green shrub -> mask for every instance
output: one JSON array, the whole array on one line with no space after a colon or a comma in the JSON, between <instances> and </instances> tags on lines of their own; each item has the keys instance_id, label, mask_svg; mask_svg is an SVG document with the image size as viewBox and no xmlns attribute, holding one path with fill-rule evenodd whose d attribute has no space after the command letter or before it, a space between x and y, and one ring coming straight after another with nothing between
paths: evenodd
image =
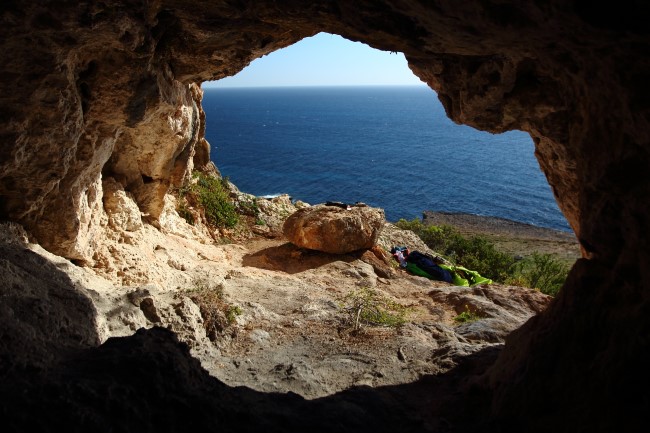
<instances>
[{"instance_id":1,"label":"green shrub","mask_svg":"<svg viewBox=\"0 0 650 433\"><path fill-rule=\"evenodd\" d=\"M227 178L219 179L196 172L197 181L192 189L197 194L199 203L201 204L204 210L206 218L209 223L218 227L233 227L237 225L239 219L234 206L230 197Z\"/></svg>"},{"instance_id":2,"label":"green shrub","mask_svg":"<svg viewBox=\"0 0 650 433\"><path fill-rule=\"evenodd\" d=\"M443 225L444 226L425 226L420 219L415 219L408 221L401 219L395 225L401 229L413 231L428 247L437 252L442 252L446 250L449 245L455 243L458 237L462 237L459 232L452 227Z\"/></svg>"},{"instance_id":3,"label":"green shrub","mask_svg":"<svg viewBox=\"0 0 650 433\"><path fill-rule=\"evenodd\" d=\"M261 216L261 211L258 204L257 197L254 197L250 200L243 200L238 202L238 208L241 214L254 217L254 225L264 225L266 224L264 220Z\"/></svg>"},{"instance_id":4,"label":"green shrub","mask_svg":"<svg viewBox=\"0 0 650 433\"><path fill-rule=\"evenodd\" d=\"M183 201L179 203L176 210L180 217L181 217L186 220L187 224L194 225L195 221L194 216L191 212L186 203L184 199Z\"/></svg>"},{"instance_id":5,"label":"green shrub","mask_svg":"<svg viewBox=\"0 0 650 433\"><path fill-rule=\"evenodd\" d=\"M548 295L556 296L567 278L570 268L568 264L556 258L549 254L541 254L536 252L517 264L513 277L508 282L512 284L517 280L524 283L525 286L537 289Z\"/></svg>"},{"instance_id":6,"label":"green shrub","mask_svg":"<svg viewBox=\"0 0 650 433\"><path fill-rule=\"evenodd\" d=\"M515 262L513 257L497 250L494 244L486 238L481 236L476 236L468 238L460 236L454 243L449 245L445 254L449 255L457 263L476 271L483 276L490 278L495 281L504 282L508 277L512 271L512 267Z\"/></svg>"},{"instance_id":7,"label":"green shrub","mask_svg":"<svg viewBox=\"0 0 650 433\"><path fill-rule=\"evenodd\" d=\"M242 309L238 306L231 305L229 306L228 306L225 313L226 317L227 320L229 324L234 324L236 321L236 317L241 315L243 313Z\"/></svg>"},{"instance_id":8,"label":"green shrub","mask_svg":"<svg viewBox=\"0 0 650 433\"><path fill-rule=\"evenodd\" d=\"M257 197L253 197L249 200L243 200L238 203L240 210L242 214L257 217L260 212L259 206L257 202Z\"/></svg>"},{"instance_id":9,"label":"green shrub","mask_svg":"<svg viewBox=\"0 0 650 433\"><path fill-rule=\"evenodd\" d=\"M360 329L363 324L373 326L396 327L403 325L406 321L406 316L410 309L405 306L393 301L382 295L378 291L368 288L361 288L350 293L343 298L341 305L347 316L347 323L350 324L355 331Z\"/></svg>"},{"instance_id":10,"label":"green shrub","mask_svg":"<svg viewBox=\"0 0 650 433\"><path fill-rule=\"evenodd\" d=\"M199 172L194 172L193 177L196 182L182 187L177 190L178 198L177 213L191 225L195 224L195 217L202 211L208 224L217 227L226 227L231 228L237 225L239 218L229 192L228 178L219 179Z\"/></svg>"},{"instance_id":11,"label":"green shrub","mask_svg":"<svg viewBox=\"0 0 650 433\"><path fill-rule=\"evenodd\" d=\"M437 252L456 264L476 271L482 275L495 281L515 285L537 289L546 294L553 296L557 294L567 277L570 267L567 263L549 254L534 253L526 259L516 262L513 257L498 250L490 240L483 236L475 236L465 237L457 230L450 226L428 226L423 224L421 220L416 219L409 221L402 219L395 223L399 228L412 231L418 235L428 247Z\"/></svg>"}]
</instances>

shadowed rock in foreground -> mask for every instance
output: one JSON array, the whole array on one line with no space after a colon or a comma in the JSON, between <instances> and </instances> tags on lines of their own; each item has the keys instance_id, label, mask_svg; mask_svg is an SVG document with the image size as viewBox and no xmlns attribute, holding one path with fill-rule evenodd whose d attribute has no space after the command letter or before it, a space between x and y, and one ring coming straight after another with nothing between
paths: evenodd
<instances>
[{"instance_id":1,"label":"shadowed rock in foreground","mask_svg":"<svg viewBox=\"0 0 650 433\"><path fill-rule=\"evenodd\" d=\"M458 392L467 387L472 375L494 359L495 350L487 350L466 359L462 365L442 376L425 378L414 383L376 389L363 387L315 400L306 400L294 394L261 393L243 387L231 388L208 375L171 332L160 328L139 331L131 337L113 338L98 348L85 350L44 374L28 378L19 375L6 382L0 392L3 430L8 432L28 430L46 432L71 431L113 432L118 431L208 431L273 432L431 432L463 427L468 414L476 413L485 403L475 407L463 406L469 402L457 401ZM477 390L476 401L480 401L485 397Z\"/></svg>"}]
</instances>

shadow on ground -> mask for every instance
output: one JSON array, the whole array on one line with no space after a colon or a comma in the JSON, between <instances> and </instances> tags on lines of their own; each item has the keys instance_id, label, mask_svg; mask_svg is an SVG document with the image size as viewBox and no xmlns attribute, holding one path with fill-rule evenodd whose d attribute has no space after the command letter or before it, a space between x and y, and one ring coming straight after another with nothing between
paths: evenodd
<instances>
[{"instance_id":1,"label":"shadow on ground","mask_svg":"<svg viewBox=\"0 0 650 433\"><path fill-rule=\"evenodd\" d=\"M69 262L63 261L59 263L52 262L30 250L19 242L7 243L0 241L0 383L3 383L23 369L35 373L80 350L96 346L101 342L96 329L97 311L83 288L71 280L65 267L74 267Z\"/></svg>"},{"instance_id":2,"label":"shadow on ground","mask_svg":"<svg viewBox=\"0 0 650 433\"><path fill-rule=\"evenodd\" d=\"M351 262L359 258L362 253L338 254L332 254L300 248L288 242L280 245L268 247L254 253L245 255L243 259L243 265L263 269L283 272L290 274L294 274L321 267L336 261Z\"/></svg>"},{"instance_id":3,"label":"shadow on ground","mask_svg":"<svg viewBox=\"0 0 650 433\"><path fill-rule=\"evenodd\" d=\"M103 345L83 351L28 381L18 377L2 386L1 414L4 432L25 431L57 432L62 431L125 432L132 431L337 432L419 432L470 431L484 417L490 396L480 388L471 385L472 379L494 361L499 350L489 349L462 360L461 364L444 375L423 378L415 383L379 388L360 387L315 400L306 400L295 394L262 393L243 387L229 387L208 374L190 354L186 345L179 342L173 332L160 328L142 329L132 336L110 339Z\"/></svg>"}]
</instances>

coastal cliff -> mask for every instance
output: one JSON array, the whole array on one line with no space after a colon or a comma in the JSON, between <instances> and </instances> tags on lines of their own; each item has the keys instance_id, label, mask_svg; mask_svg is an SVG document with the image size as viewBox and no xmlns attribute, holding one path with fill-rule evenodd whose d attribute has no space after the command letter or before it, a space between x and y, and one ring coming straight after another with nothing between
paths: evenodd
<instances>
[{"instance_id":1,"label":"coastal cliff","mask_svg":"<svg viewBox=\"0 0 650 433\"><path fill-rule=\"evenodd\" d=\"M128 410L110 390L112 386L152 403L136 407L137 428L181 425L173 416L173 401L182 416L199 407L198 426L218 426L219 399L203 403L201 397L224 390L205 376L178 340L204 342L207 336L193 334L201 314L195 302L167 292L172 286L186 288L189 276L204 263L223 263L224 290L251 291L249 302L261 304L265 295L253 285L261 270L243 278L235 267L250 253L256 263L275 260L253 248L210 245L228 235L189 225L177 215L174 191L187 186L192 170L215 172L204 136L205 116L201 108L201 82L235 74L255 59L324 30L383 50L404 52L412 71L437 92L451 120L491 132L520 129L533 136L536 157L581 246L581 254L559 296L544 310L508 336L503 350L482 350L436 378L410 387L346 392L312 406L293 396L282 397L286 410L271 404L273 394L234 392L234 401L254 402L258 425L275 431L299 429L295 421L326 406L317 427L337 431L336 408L347 407L349 417L364 404L386 417L348 426L400 430L389 418L404 420L414 414L423 423L406 422L401 430L439 430L451 406L477 416L455 418L491 429L537 431L561 430L640 431L647 401L642 392L650 385L647 330L649 326L650 212L646 199L650 194L650 106L646 82L650 75L648 6L636 1L606 7L590 2L441 1L433 2L320 1L304 2L122 1L51 3L20 1L3 2L0 46L6 55L0 67L0 140L0 215L8 232L4 253L2 378L16 378L3 389L3 415L12 415L10 429L20 430L21 422L38 422L30 410L47 406L39 427L53 430L78 420L105 425L124 422ZM450 390L460 374L475 368L484 374L461 392L455 405L425 399L406 408L402 394L427 395L426 389ZM337 270L351 278L373 273L353 260ZM161 323L172 330L136 331L139 326ZM431 324L425 336L452 335ZM278 372L300 371L301 364L278 366ZM51 394L72 396L51 406ZM262 348L269 330L254 334ZM124 337L97 346L111 335ZM111 355L122 360L109 369ZM178 326L167 320L179 316Z\"/></svg>"}]
</instances>

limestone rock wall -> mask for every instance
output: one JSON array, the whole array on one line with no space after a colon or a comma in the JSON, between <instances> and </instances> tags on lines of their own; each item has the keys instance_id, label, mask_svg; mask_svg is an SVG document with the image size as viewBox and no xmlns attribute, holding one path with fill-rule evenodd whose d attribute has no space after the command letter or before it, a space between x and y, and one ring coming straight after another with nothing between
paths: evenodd
<instances>
[{"instance_id":1,"label":"limestone rock wall","mask_svg":"<svg viewBox=\"0 0 650 433\"><path fill-rule=\"evenodd\" d=\"M104 209L102 180L110 176L131 194L144 217L156 221L168 188L183 181L194 160L207 164L198 83L236 73L254 59L323 30L382 49L404 52L412 70L435 90L452 120L494 132L516 129L528 131L535 141L536 155L562 209L580 241L584 255L556 303L513 338L490 375L497 396L493 413L516 417L522 424L538 418L533 402L550 400L561 384L581 383L570 390L570 398L595 395L600 383L612 384L611 375L623 377L622 365L637 365L638 353L648 353L648 338L637 340L624 329L647 330L650 280L650 207L650 101L647 84L650 74L649 6L642 2L623 2L607 8L583 0L538 2L501 1L310 1L111 1L62 3L7 1L1 7L0 46L5 54L0 65L0 140L0 217L21 223L49 250L70 258L91 262L108 219ZM567 371L549 371L542 358L530 357L542 348L555 348ZM574 345L585 348L587 368L582 368ZM567 413L555 411L555 421ZM601 349L611 355L596 356Z\"/></svg>"},{"instance_id":2,"label":"limestone rock wall","mask_svg":"<svg viewBox=\"0 0 650 433\"><path fill-rule=\"evenodd\" d=\"M102 180L111 176L133 195L144 216L156 220L162 211L164 195L172 185L180 185L191 172L197 142L205 149L207 142L203 139L205 116L201 108L202 91L196 84L176 80L169 64L164 62L157 53L164 45L165 34L169 31L168 22L138 2L123 2L113 5L82 2L73 8L40 6L31 2L14 2L5 6L3 12L2 45L5 53L11 53L3 63L2 98L3 121L2 128L3 146L0 172L3 180L1 187L3 216L26 226L45 247L61 255L86 262L92 261L102 237L102 227L106 222L102 201Z\"/></svg>"}]
</instances>

